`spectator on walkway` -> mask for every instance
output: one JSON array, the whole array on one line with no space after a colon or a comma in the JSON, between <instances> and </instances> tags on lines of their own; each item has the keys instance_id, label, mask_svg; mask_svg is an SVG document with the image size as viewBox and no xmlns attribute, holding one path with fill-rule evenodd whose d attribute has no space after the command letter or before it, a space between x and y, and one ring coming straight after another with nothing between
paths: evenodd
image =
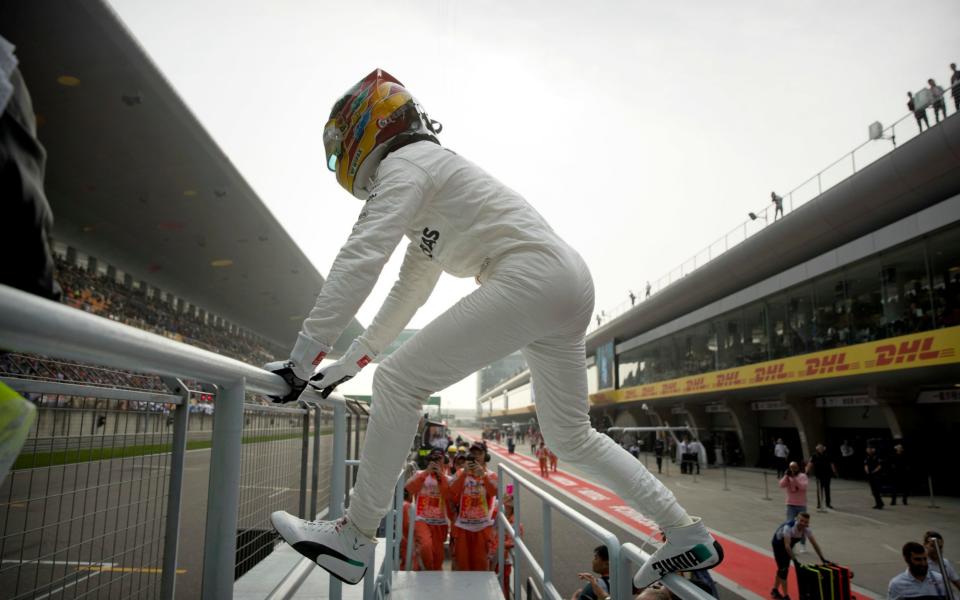
<instances>
[{"instance_id":1,"label":"spectator on walkway","mask_svg":"<svg viewBox=\"0 0 960 600\"><path fill-rule=\"evenodd\" d=\"M887 600L897 600L915 598L931 599L940 598L946 598L946 589L941 574L929 569L926 550L922 545L916 542L907 542L902 549L902 555L908 567L905 571L893 577L889 582Z\"/></svg>"},{"instance_id":2,"label":"spectator on walkway","mask_svg":"<svg viewBox=\"0 0 960 600\"><path fill-rule=\"evenodd\" d=\"M591 568L593 573L578 573L579 579L586 582L584 586L571 594L571 600L603 600L610 597L609 562L609 555L606 546L601 545L595 548ZM598 578L593 572L600 576Z\"/></svg>"},{"instance_id":3,"label":"spectator on walkway","mask_svg":"<svg viewBox=\"0 0 960 600\"><path fill-rule=\"evenodd\" d=\"M680 464L681 470L681 474L687 474L690 467L689 460L689 437L685 435L684 437L677 446L677 459Z\"/></svg>"},{"instance_id":4,"label":"spectator on walkway","mask_svg":"<svg viewBox=\"0 0 960 600\"><path fill-rule=\"evenodd\" d=\"M950 80L951 84L951 91L955 105L955 111L960 111L960 74L955 63L950 63L951 72L951 76Z\"/></svg>"},{"instance_id":5,"label":"spectator on walkway","mask_svg":"<svg viewBox=\"0 0 960 600\"><path fill-rule=\"evenodd\" d=\"M666 445L663 439L658 435L654 442L654 451L658 472L658 474L662 474L662 467L663 457L665 450Z\"/></svg>"},{"instance_id":6,"label":"spectator on walkway","mask_svg":"<svg viewBox=\"0 0 960 600\"><path fill-rule=\"evenodd\" d=\"M539 447L536 452L536 455L538 459L540 472L541 477L549 478L549 470L548 466L549 458L549 451L546 446L545 442L541 441Z\"/></svg>"},{"instance_id":7,"label":"spectator on walkway","mask_svg":"<svg viewBox=\"0 0 960 600\"><path fill-rule=\"evenodd\" d=\"M701 455L703 451L703 447L700 441L696 437L689 442L687 451L689 455L689 469L692 474L694 467L696 470L696 474L699 475L700 471Z\"/></svg>"},{"instance_id":8,"label":"spectator on walkway","mask_svg":"<svg viewBox=\"0 0 960 600\"><path fill-rule=\"evenodd\" d=\"M630 297L631 307L635 306L636 298L637 298L635 294L634 294L631 289L628 293L629 299Z\"/></svg>"},{"instance_id":9,"label":"spectator on walkway","mask_svg":"<svg viewBox=\"0 0 960 600\"><path fill-rule=\"evenodd\" d=\"M640 447L636 439L634 439L628 448L628 452L636 458L639 459Z\"/></svg>"},{"instance_id":10,"label":"spectator on walkway","mask_svg":"<svg viewBox=\"0 0 960 600\"><path fill-rule=\"evenodd\" d=\"M645 290L645 298L649 298L651 294L651 285L649 281L649 279L646 283Z\"/></svg>"},{"instance_id":11,"label":"spectator on walkway","mask_svg":"<svg viewBox=\"0 0 960 600\"><path fill-rule=\"evenodd\" d=\"M641 591L635 598L634 600L675 600L677 597L667 588L658 582Z\"/></svg>"},{"instance_id":12,"label":"spectator on walkway","mask_svg":"<svg viewBox=\"0 0 960 600\"><path fill-rule=\"evenodd\" d=\"M867 446L866 451L866 457L864 461L864 472L867 478L874 501L873 509L882 509L884 506L881 495L881 486L883 474L883 465L878 455L874 446Z\"/></svg>"},{"instance_id":13,"label":"spectator on walkway","mask_svg":"<svg viewBox=\"0 0 960 600\"><path fill-rule=\"evenodd\" d=\"M940 113L942 112L945 119L946 115L946 111L944 97L944 91L942 87L936 84L934 79L928 79L929 88L931 92L932 100L932 104L935 114L936 123L940 123Z\"/></svg>"},{"instance_id":14,"label":"spectator on walkway","mask_svg":"<svg viewBox=\"0 0 960 600\"><path fill-rule=\"evenodd\" d=\"M793 549L797 543L804 542L809 539L821 561L827 563L809 525L810 521L810 515L803 511L795 518L777 527L771 542L777 568L774 585L771 591L771 597L776 600L788 599L788 578L790 563L799 564Z\"/></svg>"},{"instance_id":15,"label":"spectator on walkway","mask_svg":"<svg viewBox=\"0 0 960 600\"><path fill-rule=\"evenodd\" d=\"M774 192L776 191L771 191L771 200L775 207L774 220L776 220L778 215L781 217L783 216L783 198Z\"/></svg>"},{"instance_id":16,"label":"spectator on walkway","mask_svg":"<svg viewBox=\"0 0 960 600\"><path fill-rule=\"evenodd\" d=\"M550 469L553 473L558 471L558 456L554 453L548 449L548 454Z\"/></svg>"},{"instance_id":17,"label":"spectator on walkway","mask_svg":"<svg viewBox=\"0 0 960 600\"><path fill-rule=\"evenodd\" d=\"M783 442L782 438L778 438L773 450L775 466L778 478L782 478L787 469L788 464L789 450L788 446Z\"/></svg>"},{"instance_id":18,"label":"spectator on walkway","mask_svg":"<svg viewBox=\"0 0 960 600\"><path fill-rule=\"evenodd\" d=\"M907 91L908 100L907 107L914 115L921 133L925 124L928 130L930 126L926 111L926 106L920 107L918 108L915 100L911 92Z\"/></svg>"},{"instance_id":19,"label":"spectator on walkway","mask_svg":"<svg viewBox=\"0 0 960 600\"><path fill-rule=\"evenodd\" d=\"M446 509L450 494L450 485L447 477L443 472L444 453L438 449L433 449L427 457L427 467L408 480L404 489L415 498L416 511L415 536L421 562L426 570L442 570L443 566L446 539L448 534L448 518Z\"/></svg>"},{"instance_id":20,"label":"spectator on walkway","mask_svg":"<svg viewBox=\"0 0 960 600\"><path fill-rule=\"evenodd\" d=\"M927 552L928 562L929 569L938 573L960 591L960 575L951 561L943 554L944 540L942 535L934 531L927 531L924 535L924 546ZM940 565L941 560L945 570L941 570Z\"/></svg>"},{"instance_id":21,"label":"spectator on walkway","mask_svg":"<svg viewBox=\"0 0 960 600\"><path fill-rule=\"evenodd\" d=\"M832 509L830 487L832 478L838 475L837 468L829 454L824 444L818 444L813 455L807 465L807 473L812 472L816 479L818 487L817 494L817 508L819 509L823 505Z\"/></svg>"},{"instance_id":22,"label":"spectator on walkway","mask_svg":"<svg viewBox=\"0 0 960 600\"><path fill-rule=\"evenodd\" d=\"M887 461L891 498L891 505L896 506L898 495L902 498L903 505L907 505L910 480L910 469L909 460L904 450L904 446L898 443L894 447L894 452Z\"/></svg>"},{"instance_id":23,"label":"spectator on walkway","mask_svg":"<svg viewBox=\"0 0 960 600\"><path fill-rule=\"evenodd\" d=\"M794 461L789 463L788 469L783 477L779 480L779 486L785 490L786 514L787 521L793 520L798 514L807 512L807 490L809 481L807 475L801 471L798 463Z\"/></svg>"},{"instance_id":24,"label":"spectator on walkway","mask_svg":"<svg viewBox=\"0 0 960 600\"><path fill-rule=\"evenodd\" d=\"M455 547L455 557L457 568L464 571L489 571L488 549L489 537L493 531L492 513L497 492L497 475L486 469L486 449L483 444L476 442L471 445L466 465L458 474L451 485L450 492L458 507L457 515L451 536L456 538Z\"/></svg>"}]
</instances>

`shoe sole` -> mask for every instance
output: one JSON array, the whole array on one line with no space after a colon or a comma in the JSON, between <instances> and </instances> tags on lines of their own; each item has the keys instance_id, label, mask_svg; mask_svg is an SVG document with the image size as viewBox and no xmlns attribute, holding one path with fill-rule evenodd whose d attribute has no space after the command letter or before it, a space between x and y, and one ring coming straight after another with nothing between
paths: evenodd
<instances>
[{"instance_id":1,"label":"shoe sole","mask_svg":"<svg viewBox=\"0 0 960 600\"><path fill-rule=\"evenodd\" d=\"M338 565L328 566L317 561L327 556L331 559L346 562L346 557L341 558L340 553L323 545L310 542L300 542L292 543L285 533L290 534L286 527L287 523L283 520L279 523L271 516L271 523L281 538L296 551L340 581L349 585L355 585L363 579L368 569L366 565L360 575L354 580L346 578L334 570Z\"/></svg>"},{"instance_id":2,"label":"shoe sole","mask_svg":"<svg viewBox=\"0 0 960 600\"><path fill-rule=\"evenodd\" d=\"M696 568L682 569L671 571L655 579L648 584L648 586L660 580L668 574L675 574L699 570L712 569L718 566L723 562L724 556L722 545L720 545L718 541L714 540L713 543L713 547L716 554L716 561L709 565L703 566L696 566ZM638 587L635 581L633 580L634 585Z\"/></svg>"}]
</instances>

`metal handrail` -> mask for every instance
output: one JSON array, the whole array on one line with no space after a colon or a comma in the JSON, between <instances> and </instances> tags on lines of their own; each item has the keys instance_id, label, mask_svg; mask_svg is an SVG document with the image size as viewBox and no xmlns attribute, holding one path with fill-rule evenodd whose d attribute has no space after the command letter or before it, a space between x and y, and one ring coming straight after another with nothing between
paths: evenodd
<instances>
[{"instance_id":1,"label":"metal handrail","mask_svg":"<svg viewBox=\"0 0 960 600\"><path fill-rule=\"evenodd\" d=\"M681 278L693 272L771 224L768 212L773 207L768 201L763 208L754 212L757 218L744 221L737 225L656 280L651 286L650 296L654 295ZM824 192L822 179L824 174L834 167L849 160L851 165L851 176L890 151L882 153L858 165L856 159L856 153L875 141L886 140L894 140L893 149L896 148L896 126L913 116L913 112L908 112L882 131L882 138L865 141L837 159L783 195L784 203L788 205L783 212L784 216L799 206L819 197ZM599 324L592 320L586 332L592 333L633 308L646 298L645 288L640 288L644 293L644 297L637 293L637 302L624 301L609 310L602 311L603 318ZM794 195L815 181L818 183L816 193L807 199L794 201ZM761 219L765 224L748 233L751 224ZM743 237L730 244L730 236L743 232ZM706 261L697 261L705 252L707 257ZM712 251L722 242L722 250ZM693 269L685 268L692 262Z\"/></svg>"},{"instance_id":2,"label":"metal handrail","mask_svg":"<svg viewBox=\"0 0 960 600\"><path fill-rule=\"evenodd\" d=\"M497 523L498 547L499 582L502 588L505 578L505 559L504 550L505 534L513 535L516 557L522 557L529 564L533 577L542 587L544 595L554 600L563 600L563 595L554 587L552 568L552 511L556 510L606 546L609 554L611 569L610 573L611 595L616 598L623 598L621 586L620 543L615 535L533 484L510 467L500 463L498 467L498 498L503 496L506 479L504 475L509 475L516 491L521 487L540 499L542 503L542 536L544 563L542 568L517 532L521 518L520 493L514 493L514 518L518 525L515 529L507 520L502 510L498 512ZM513 566L514 590L520 590L523 579L521 574L523 561L515 560ZM630 588L625 590L629 594Z\"/></svg>"},{"instance_id":3,"label":"metal handrail","mask_svg":"<svg viewBox=\"0 0 960 600\"><path fill-rule=\"evenodd\" d=\"M0 284L0 348L44 355L56 358L100 363L111 367L156 374L170 381L187 378L218 385L210 462L203 568L202 598L207 599L230 597L233 592L239 493L241 442L246 404L245 396L248 391L274 395L286 395L290 390L281 377L256 367L47 300ZM345 398L337 392L324 399L311 387L300 397L310 405L333 408L334 414L333 454L329 514L331 519L340 516L345 495ZM168 538L165 543L163 597L173 597L172 577L179 537L179 471L171 477L171 495L177 498L167 521ZM176 429L185 433L187 389L181 382L177 417L183 424ZM330 598L340 599L341 582L331 577ZM181 452L185 439L176 442ZM319 432L319 410L315 412Z\"/></svg>"},{"instance_id":4,"label":"metal handrail","mask_svg":"<svg viewBox=\"0 0 960 600\"><path fill-rule=\"evenodd\" d=\"M184 377L221 385L233 385L242 380L247 391L283 396L290 390L279 376L231 358L174 341L162 336L150 333L6 286L0 284L0 347L65 359L96 362L113 367L173 377Z\"/></svg>"}]
</instances>

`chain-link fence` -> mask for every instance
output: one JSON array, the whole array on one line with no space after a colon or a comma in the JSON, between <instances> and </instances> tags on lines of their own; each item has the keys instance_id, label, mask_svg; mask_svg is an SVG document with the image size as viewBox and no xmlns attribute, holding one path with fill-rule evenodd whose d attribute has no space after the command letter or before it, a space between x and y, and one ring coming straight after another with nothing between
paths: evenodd
<instances>
[{"instance_id":1,"label":"chain-link fence","mask_svg":"<svg viewBox=\"0 0 960 600\"><path fill-rule=\"evenodd\" d=\"M35 402L39 414L22 451L0 490L0 598L162 598L165 544L170 518L179 523L179 558L169 584L186 597L198 597L203 587L204 512L210 468L211 429L215 413L200 399L216 400L216 392L208 389L171 394L154 391L84 386L85 396L76 396L76 384L46 380L13 378L6 372L3 381ZM332 410L278 407L260 404L261 397L249 395L244 403L234 576L239 577L271 553L278 540L268 518L274 510L283 510L303 516L329 501L329 481L332 456ZM351 402L348 457L356 457L365 430L366 412L362 405ZM176 466L177 428L183 428L179 470ZM180 506L182 497L183 515L171 515L167 505ZM188 399L181 420L176 415L184 396Z\"/></svg>"}]
</instances>

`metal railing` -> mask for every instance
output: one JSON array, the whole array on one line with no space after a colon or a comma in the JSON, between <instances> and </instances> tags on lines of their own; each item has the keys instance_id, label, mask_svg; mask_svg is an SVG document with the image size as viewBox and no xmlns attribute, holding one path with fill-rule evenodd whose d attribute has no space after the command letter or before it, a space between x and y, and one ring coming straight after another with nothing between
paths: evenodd
<instances>
[{"instance_id":1,"label":"metal railing","mask_svg":"<svg viewBox=\"0 0 960 600\"><path fill-rule=\"evenodd\" d=\"M192 380L215 386L215 418L211 435L203 538L201 598L224 598L232 595L236 567L245 568L273 542L273 533L237 534L242 529L266 530L264 507L305 508L307 410L255 406L244 401L248 393L286 395L288 388L281 378L258 368L0 285L0 348L160 376L170 393L99 387L48 381L6 379L22 393L70 396L62 406L42 411L27 449L6 482L0 538L4 584L10 576L14 584L4 590L19 597L144 595L171 599L175 593L182 510L190 391L182 381ZM331 517L339 516L345 495L346 401L337 393L322 401L315 393L312 402L333 413L332 472L329 500ZM314 492L310 504L316 506L320 444L315 441L313 459ZM315 410L314 435L321 433L321 410ZM330 597L338 599L340 581L332 580ZM288 460L302 468L277 468ZM68 569L90 573L66 575Z\"/></svg>"},{"instance_id":2,"label":"metal railing","mask_svg":"<svg viewBox=\"0 0 960 600\"><path fill-rule=\"evenodd\" d=\"M895 149L897 143L912 139L922 133L912 127L913 113L908 113L883 130L881 138L868 140L860 144L784 194L782 218L800 206L818 197L824 192ZM753 217L742 222L680 264L657 279L648 281L650 288L648 292L645 285L638 288L634 301L626 300L609 309L600 312L601 318L599 324L594 318L587 330L588 334L600 329L605 324L627 312L645 300L698 269L768 226L775 221L776 211L772 201L767 201L764 207L752 212ZM884 143L891 140L892 144Z\"/></svg>"},{"instance_id":3,"label":"metal railing","mask_svg":"<svg viewBox=\"0 0 960 600\"><path fill-rule=\"evenodd\" d=\"M537 596L560 600L565 597L554 586L552 540L553 512L558 512L605 546L609 554L610 574L610 597L621 599L632 597L632 576L629 567L631 561L641 564L650 557L632 544L621 544L615 535L530 482L512 468L501 463L498 467L498 497L502 497L506 486L512 483L514 490L514 520L516 527L511 525L501 510L497 517L498 562L501 587L506 588L505 575L505 535L511 535L514 540L514 555L512 577L513 590L521 590L525 581L524 574L529 570ZM520 490L524 490L540 500L542 513L542 546L543 566L537 562L527 544L517 533L522 519ZM671 574L663 578L663 584L683 600L711 600L711 596L678 575Z\"/></svg>"}]
</instances>

